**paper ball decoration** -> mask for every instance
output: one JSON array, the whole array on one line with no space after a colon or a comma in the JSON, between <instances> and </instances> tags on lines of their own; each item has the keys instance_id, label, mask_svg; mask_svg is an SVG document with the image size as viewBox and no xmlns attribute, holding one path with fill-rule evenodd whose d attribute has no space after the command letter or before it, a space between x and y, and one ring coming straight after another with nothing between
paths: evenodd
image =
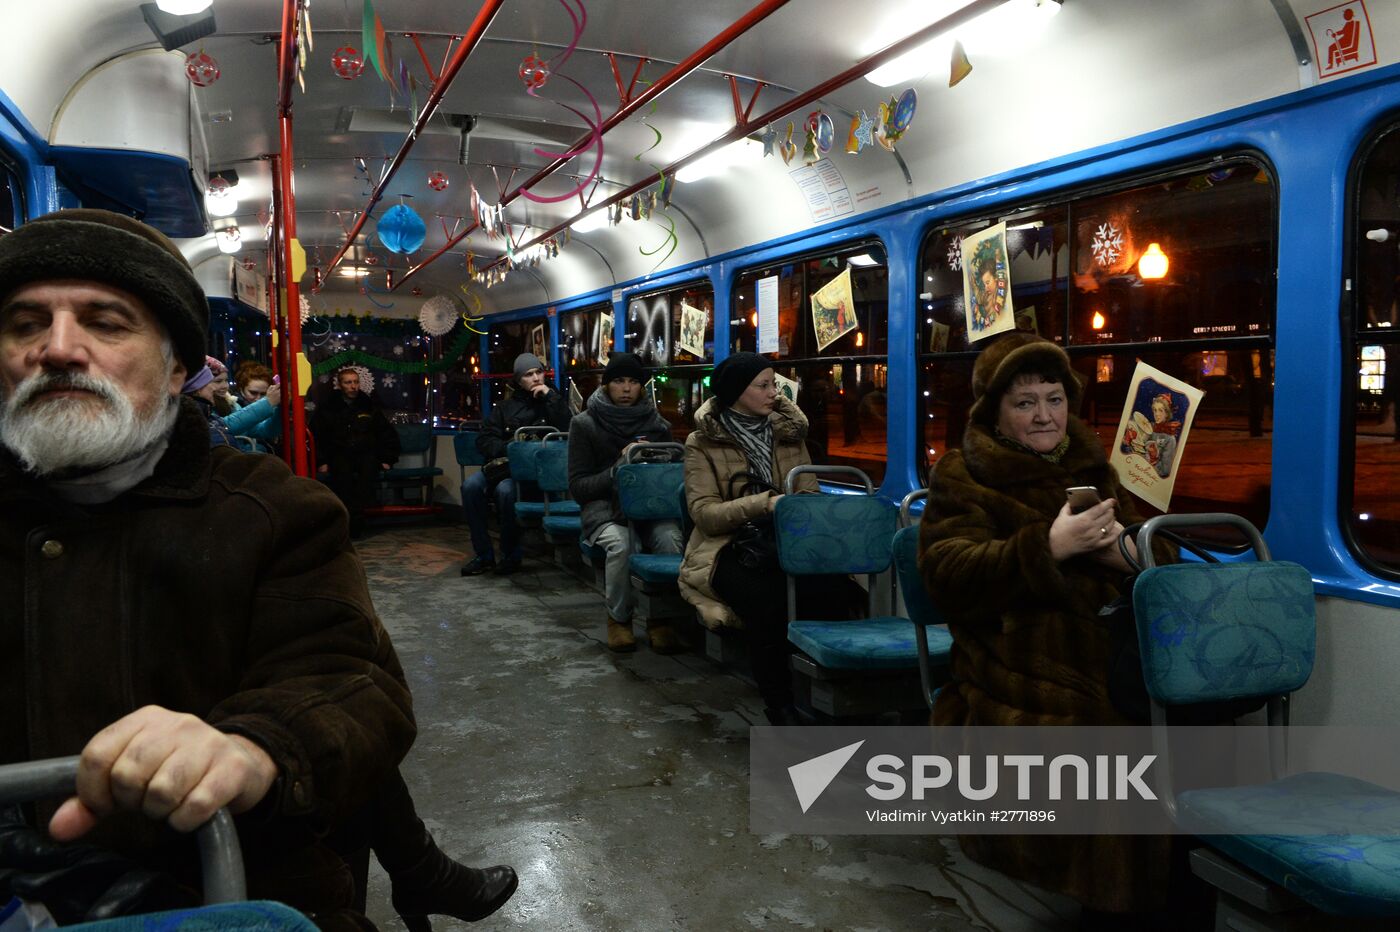
<instances>
[{"instance_id":1,"label":"paper ball decoration","mask_svg":"<svg viewBox=\"0 0 1400 932\"><path fill-rule=\"evenodd\" d=\"M427 184L433 191L444 191L449 185L449 180L445 173L438 171L433 171L428 176Z\"/></svg>"},{"instance_id":2,"label":"paper ball decoration","mask_svg":"<svg viewBox=\"0 0 1400 932\"><path fill-rule=\"evenodd\" d=\"M423 244L426 238L426 226L416 213L404 204L392 206L380 219L377 226L378 237L383 245L391 251L398 254L407 254L418 250Z\"/></svg>"},{"instance_id":3,"label":"paper ball decoration","mask_svg":"<svg viewBox=\"0 0 1400 932\"><path fill-rule=\"evenodd\" d=\"M438 295L425 302L419 314L420 329L431 336L440 337L452 330L456 323L460 314L460 309L452 297L445 295Z\"/></svg>"},{"instance_id":4,"label":"paper ball decoration","mask_svg":"<svg viewBox=\"0 0 1400 932\"><path fill-rule=\"evenodd\" d=\"M523 59L518 71L519 77L528 89L538 89L545 85L550 75L547 62L534 55L530 55Z\"/></svg>"},{"instance_id":5,"label":"paper ball decoration","mask_svg":"<svg viewBox=\"0 0 1400 932\"><path fill-rule=\"evenodd\" d=\"M218 80L221 72L217 61L202 50L188 55L186 59L185 70L188 78L196 87L208 87Z\"/></svg>"},{"instance_id":6,"label":"paper ball decoration","mask_svg":"<svg viewBox=\"0 0 1400 932\"><path fill-rule=\"evenodd\" d=\"M334 53L331 60L334 73L342 79L351 80L358 77L363 73L365 62L359 51L350 45L337 49Z\"/></svg>"}]
</instances>

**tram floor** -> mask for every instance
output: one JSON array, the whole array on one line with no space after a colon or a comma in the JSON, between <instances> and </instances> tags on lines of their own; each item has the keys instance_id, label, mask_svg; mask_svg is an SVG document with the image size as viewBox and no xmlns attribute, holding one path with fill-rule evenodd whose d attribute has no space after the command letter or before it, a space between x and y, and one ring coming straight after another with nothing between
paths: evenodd
<instances>
[{"instance_id":1,"label":"tram floor","mask_svg":"<svg viewBox=\"0 0 1400 932\"><path fill-rule=\"evenodd\" d=\"M444 850L471 865L512 863L521 876L519 892L498 914L470 928L564 930L994 930L1034 932L1074 928L1078 910L1069 900L1006 879L965 859L952 836L757 836L748 830L748 727L764 719L754 689L698 654L656 656L642 643L635 654L611 655L604 643L605 612L600 596L552 564L528 557L522 572L507 578L458 576L466 544L465 528L436 526L385 529L358 543L378 612L391 634L415 697L419 738L402 767L421 814ZM390 906L388 878L372 863L368 913L382 929L404 928ZM452 919L434 919L439 930L457 927Z\"/></svg>"}]
</instances>

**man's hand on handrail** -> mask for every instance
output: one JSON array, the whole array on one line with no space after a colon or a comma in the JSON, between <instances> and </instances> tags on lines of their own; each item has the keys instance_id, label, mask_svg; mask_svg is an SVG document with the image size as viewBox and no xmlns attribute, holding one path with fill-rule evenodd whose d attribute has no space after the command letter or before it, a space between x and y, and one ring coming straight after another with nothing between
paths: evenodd
<instances>
[{"instance_id":1,"label":"man's hand on handrail","mask_svg":"<svg viewBox=\"0 0 1400 932\"><path fill-rule=\"evenodd\" d=\"M76 796L63 802L50 821L49 832L56 841L71 841L89 832L103 816L117 810L139 810L152 819L164 820L177 831L191 832L209 820L223 806L235 814L249 810L264 798L277 776L277 765L261 747L241 736L222 733L195 716L149 705L122 718L94 736L80 754Z\"/></svg>"}]
</instances>

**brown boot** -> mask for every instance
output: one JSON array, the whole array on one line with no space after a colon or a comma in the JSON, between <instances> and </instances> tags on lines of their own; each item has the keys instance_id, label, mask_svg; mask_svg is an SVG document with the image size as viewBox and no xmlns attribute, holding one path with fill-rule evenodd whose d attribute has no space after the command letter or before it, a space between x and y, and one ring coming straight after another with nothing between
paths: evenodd
<instances>
[{"instance_id":1,"label":"brown boot","mask_svg":"<svg viewBox=\"0 0 1400 932\"><path fill-rule=\"evenodd\" d=\"M649 619L646 624L647 632L651 648L656 653L665 655L678 653L686 649L673 628L667 623Z\"/></svg>"},{"instance_id":2,"label":"brown boot","mask_svg":"<svg viewBox=\"0 0 1400 932\"><path fill-rule=\"evenodd\" d=\"M631 629L630 623L620 623L609 617L607 623L607 629L608 635L607 640L609 650L616 652L630 652L636 650L636 641Z\"/></svg>"}]
</instances>

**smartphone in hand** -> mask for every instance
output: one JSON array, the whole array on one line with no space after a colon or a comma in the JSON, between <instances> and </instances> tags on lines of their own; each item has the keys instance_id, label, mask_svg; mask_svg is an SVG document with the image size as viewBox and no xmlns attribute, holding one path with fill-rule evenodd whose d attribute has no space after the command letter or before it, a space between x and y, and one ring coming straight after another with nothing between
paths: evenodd
<instances>
[{"instance_id":1,"label":"smartphone in hand","mask_svg":"<svg viewBox=\"0 0 1400 932\"><path fill-rule=\"evenodd\" d=\"M1071 487L1066 490L1067 500L1072 514L1078 514L1100 503L1101 498L1097 489L1091 486Z\"/></svg>"}]
</instances>

